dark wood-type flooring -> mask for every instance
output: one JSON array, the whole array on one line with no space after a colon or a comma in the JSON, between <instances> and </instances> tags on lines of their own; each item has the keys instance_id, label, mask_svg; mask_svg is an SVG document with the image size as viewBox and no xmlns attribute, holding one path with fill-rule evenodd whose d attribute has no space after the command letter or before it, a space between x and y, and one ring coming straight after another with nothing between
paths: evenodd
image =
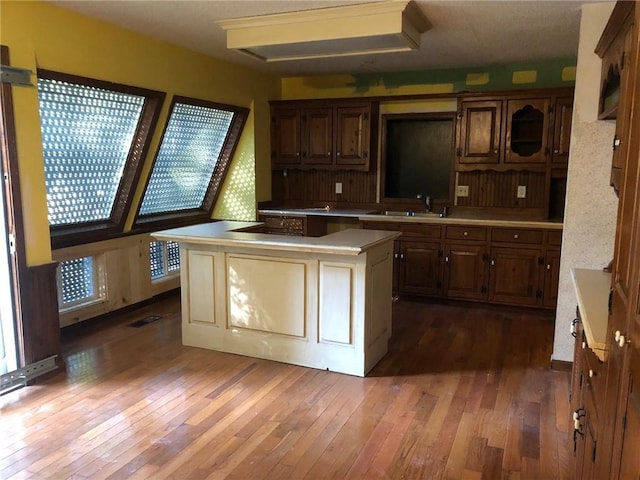
<instances>
[{"instance_id":1,"label":"dark wood-type flooring","mask_svg":"<svg viewBox=\"0 0 640 480\"><path fill-rule=\"evenodd\" d=\"M114 318L68 328L62 333L66 370L41 383L0 396L0 478L73 479L299 479L570 479L573 455L569 433L569 373L549 370L554 321L550 314L475 306L453 306L405 301L394 303L394 331L389 353L366 379L189 347L181 346L179 298L173 297ZM137 329L127 324L152 313L163 318Z\"/></svg>"}]
</instances>

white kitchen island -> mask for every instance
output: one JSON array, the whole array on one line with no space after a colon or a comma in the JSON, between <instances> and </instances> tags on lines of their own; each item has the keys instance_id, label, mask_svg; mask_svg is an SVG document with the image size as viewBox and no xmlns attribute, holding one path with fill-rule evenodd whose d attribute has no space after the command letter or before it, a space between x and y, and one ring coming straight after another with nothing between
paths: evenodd
<instances>
[{"instance_id":1,"label":"white kitchen island","mask_svg":"<svg viewBox=\"0 0 640 480\"><path fill-rule=\"evenodd\" d=\"M364 376L387 352L391 329L393 241L400 233L386 231L349 229L319 237L297 237L237 231L256 226L260 223L223 221L156 232L151 235L160 240L179 242L180 249L183 344L360 376Z\"/></svg>"}]
</instances>

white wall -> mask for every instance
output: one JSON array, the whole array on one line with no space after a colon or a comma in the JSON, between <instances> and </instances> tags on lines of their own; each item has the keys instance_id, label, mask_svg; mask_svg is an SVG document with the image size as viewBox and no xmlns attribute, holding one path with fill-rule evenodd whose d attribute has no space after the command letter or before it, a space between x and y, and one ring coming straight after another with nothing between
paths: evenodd
<instances>
[{"instance_id":1,"label":"white wall","mask_svg":"<svg viewBox=\"0 0 640 480\"><path fill-rule=\"evenodd\" d=\"M561 255L560 280L552 360L571 361L573 356L573 339L570 335L570 322L574 318L577 301L570 273L572 268L603 269L613 257L617 207L618 200L609 184L613 138L615 131L615 123L597 120L597 115L601 70L601 59L593 52L616 2L583 5L580 32L573 114L562 249Z\"/></svg>"}]
</instances>

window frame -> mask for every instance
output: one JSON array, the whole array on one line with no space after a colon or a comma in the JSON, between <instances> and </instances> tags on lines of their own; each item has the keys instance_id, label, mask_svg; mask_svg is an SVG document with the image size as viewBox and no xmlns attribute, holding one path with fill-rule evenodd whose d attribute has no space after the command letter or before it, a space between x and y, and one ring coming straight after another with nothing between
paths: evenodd
<instances>
[{"instance_id":1,"label":"window frame","mask_svg":"<svg viewBox=\"0 0 640 480\"><path fill-rule=\"evenodd\" d=\"M97 221L63 225L50 225L51 248L55 249L119 237L124 235L124 229L126 221L132 206L135 190L140 180L143 165L148 153L152 139L166 95L164 92L91 78L44 69L37 69L37 79L43 79L61 81L128 94L141 96L145 98L139 121L125 162L123 171L114 200L109 219Z\"/></svg>"},{"instance_id":2,"label":"window frame","mask_svg":"<svg viewBox=\"0 0 640 480\"><path fill-rule=\"evenodd\" d=\"M215 205L234 156L250 112L249 108L183 96L174 95L172 99L167 117L157 149L138 204L134 224L137 231L151 231L157 229L176 227L209 222ZM233 113L233 118L212 174L202 203L200 208L180 210L141 215L140 211L169 123L176 103L224 110Z\"/></svg>"},{"instance_id":3,"label":"window frame","mask_svg":"<svg viewBox=\"0 0 640 480\"><path fill-rule=\"evenodd\" d=\"M56 283L58 294L59 313L61 314L98 304L106 302L108 297L106 277L106 261L105 254L87 254L79 257L75 256L59 261L56 270ZM63 302L63 280L61 270L61 265L66 262L80 259L83 258L92 258L92 281L95 294L93 296L80 299L70 302Z\"/></svg>"}]
</instances>

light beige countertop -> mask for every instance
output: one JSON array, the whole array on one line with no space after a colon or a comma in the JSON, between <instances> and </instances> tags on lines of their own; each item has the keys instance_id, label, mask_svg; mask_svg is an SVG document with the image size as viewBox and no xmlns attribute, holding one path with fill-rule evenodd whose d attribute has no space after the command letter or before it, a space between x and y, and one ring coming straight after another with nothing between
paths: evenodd
<instances>
[{"instance_id":1,"label":"light beige countertop","mask_svg":"<svg viewBox=\"0 0 640 480\"><path fill-rule=\"evenodd\" d=\"M600 360L604 361L606 357L606 339L608 323L608 301L611 284L611 274L600 270L582 269L575 268L571 270L573 280L578 300L578 305L586 338L589 346Z\"/></svg>"},{"instance_id":2,"label":"light beige countertop","mask_svg":"<svg viewBox=\"0 0 640 480\"><path fill-rule=\"evenodd\" d=\"M322 237L304 237L243 232L237 230L261 225L261 222L222 221L154 232L150 235L161 240L199 244L235 247L248 247L266 250L283 250L287 251L344 255L358 255L377 245L394 239L400 236L400 232L374 230L348 229L326 235Z\"/></svg>"},{"instance_id":3,"label":"light beige countertop","mask_svg":"<svg viewBox=\"0 0 640 480\"><path fill-rule=\"evenodd\" d=\"M500 217L494 215L472 214L459 215L453 214L446 217L440 217L438 213L417 213L413 216L398 214L384 215L372 210L311 208L291 209L281 208L283 209L259 209L259 215L315 216L342 217L356 218L362 221L401 222L453 225L471 225L518 228L538 228L562 230L563 226L561 222L522 220Z\"/></svg>"}]
</instances>

